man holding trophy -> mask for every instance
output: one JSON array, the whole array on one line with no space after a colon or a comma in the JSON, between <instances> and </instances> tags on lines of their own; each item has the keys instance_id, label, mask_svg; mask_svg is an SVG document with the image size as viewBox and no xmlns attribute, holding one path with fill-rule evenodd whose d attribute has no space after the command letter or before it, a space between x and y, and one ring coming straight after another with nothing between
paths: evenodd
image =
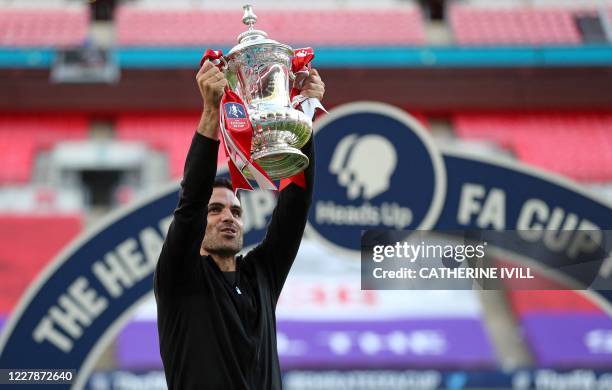
<instances>
[{"instance_id":1,"label":"man holding trophy","mask_svg":"<svg viewBox=\"0 0 612 390\"><path fill-rule=\"evenodd\" d=\"M208 50L196 77L205 108L187 156L178 205L158 262L154 280L161 354L169 389L278 389L282 387L276 341L275 307L282 288L299 248L312 196L314 173L314 148L312 138L312 114L323 97L325 89L320 77L303 59L313 54L306 49L296 50L267 38L264 32L252 29L256 19L250 6L245 6L243 21L250 29L239 36L239 44L225 56L216 51ZM253 179L263 188L275 188L272 180L281 179L278 201L264 240L244 256L236 256L243 246L242 210L234 189L251 187L247 179ZM215 179L220 137L229 156L232 181Z\"/></svg>"}]
</instances>

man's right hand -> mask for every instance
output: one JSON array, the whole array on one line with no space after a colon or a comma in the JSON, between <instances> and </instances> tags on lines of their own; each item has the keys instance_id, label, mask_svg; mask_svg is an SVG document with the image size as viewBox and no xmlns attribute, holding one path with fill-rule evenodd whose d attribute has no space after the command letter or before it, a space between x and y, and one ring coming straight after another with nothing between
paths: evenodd
<instances>
[{"instance_id":1,"label":"man's right hand","mask_svg":"<svg viewBox=\"0 0 612 390\"><path fill-rule=\"evenodd\" d=\"M227 86L227 81L224 74L214 65L210 61L206 60L198 72L196 76L201 95L203 100L204 108L213 108L217 109L221 98L223 94L225 86Z\"/></svg>"},{"instance_id":2,"label":"man's right hand","mask_svg":"<svg viewBox=\"0 0 612 390\"><path fill-rule=\"evenodd\" d=\"M203 112L199 126L197 131L203 135L213 139L218 139L218 128L219 114L218 109L219 103L224 91L225 86L227 86L227 81L223 73L215 66L211 62L206 60L196 75L196 78L203 102Z\"/></svg>"}]
</instances>

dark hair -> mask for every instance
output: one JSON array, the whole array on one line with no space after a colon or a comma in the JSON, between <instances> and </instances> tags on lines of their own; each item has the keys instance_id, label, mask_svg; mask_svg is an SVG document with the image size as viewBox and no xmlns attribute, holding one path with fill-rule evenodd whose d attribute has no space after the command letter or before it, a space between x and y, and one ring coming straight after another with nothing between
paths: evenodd
<instances>
[{"instance_id":1,"label":"dark hair","mask_svg":"<svg viewBox=\"0 0 612 390\"><path fill-rule=\"evenodd\" d=\"M233 192L235 192L234 191L231 180L225 177L216 177L213 184L213 188L226 188ZM236 195L239 200L240 200L240 192L237 192Z\"/></svg>"}]
</instances>

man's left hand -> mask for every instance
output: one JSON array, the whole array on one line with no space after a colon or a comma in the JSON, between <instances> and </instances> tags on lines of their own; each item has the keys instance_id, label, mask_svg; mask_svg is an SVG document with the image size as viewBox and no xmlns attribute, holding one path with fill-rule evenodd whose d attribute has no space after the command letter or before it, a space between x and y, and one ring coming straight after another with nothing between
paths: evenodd
<instances>
[{"instance_id":1,"label":"man's left hand","mask_svg":"<svg viewBox=\"0 0 612 390\"><path fill-rule=\"evenodd\" d=\"M316 98L320 101L322 101L325 91L325 85L316 69L313 68L309 70L308 75L304 74L298 74L294 82L294 86L301 86L300 91L300 95L311 98Z\"/></svg>"}]
</instances>

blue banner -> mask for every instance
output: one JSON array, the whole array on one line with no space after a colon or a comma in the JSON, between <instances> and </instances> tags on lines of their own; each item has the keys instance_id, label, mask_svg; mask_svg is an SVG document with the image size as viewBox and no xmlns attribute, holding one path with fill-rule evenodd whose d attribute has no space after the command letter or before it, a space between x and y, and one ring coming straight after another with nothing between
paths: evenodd
<instances>
[{"instance_id":1,"label":"blue banner","mask_svg":"<svg viewBox=\"0 0 612 390\"><path fill-rule=\"evenodd\" d=\"M354 255L358 251L361 230L376 228L412 229L468 229L517 230L527 228L553 231L569 227L573 230L601 231L612 226L612 208L567 180L517 164L483 159L438 149L430 136L414 119L398 109L377 102L352 103L335 109L317 123L317 186L309 219L309 233L336 250ZM173 185L159 193L110 216L97 228L78 238L43 272L29 289L6 324L0 339L0 368L53 368L76 369L76 387L84 386L97 357L129 317L132 309L151 292L153 271L173 210L177 203L178 186ZM262 238L275 203L273 192L243 193L242 203L245 210L245 246L253 245ZM575 232L563 249L585 247L585 237ZM611 259L602 265L601 278L608 278L612 272ZM609 302L612 298L608 293L602 293L599 303ZM544 236L533 239L547 244Z\"/></svg>"}]
</instances>

